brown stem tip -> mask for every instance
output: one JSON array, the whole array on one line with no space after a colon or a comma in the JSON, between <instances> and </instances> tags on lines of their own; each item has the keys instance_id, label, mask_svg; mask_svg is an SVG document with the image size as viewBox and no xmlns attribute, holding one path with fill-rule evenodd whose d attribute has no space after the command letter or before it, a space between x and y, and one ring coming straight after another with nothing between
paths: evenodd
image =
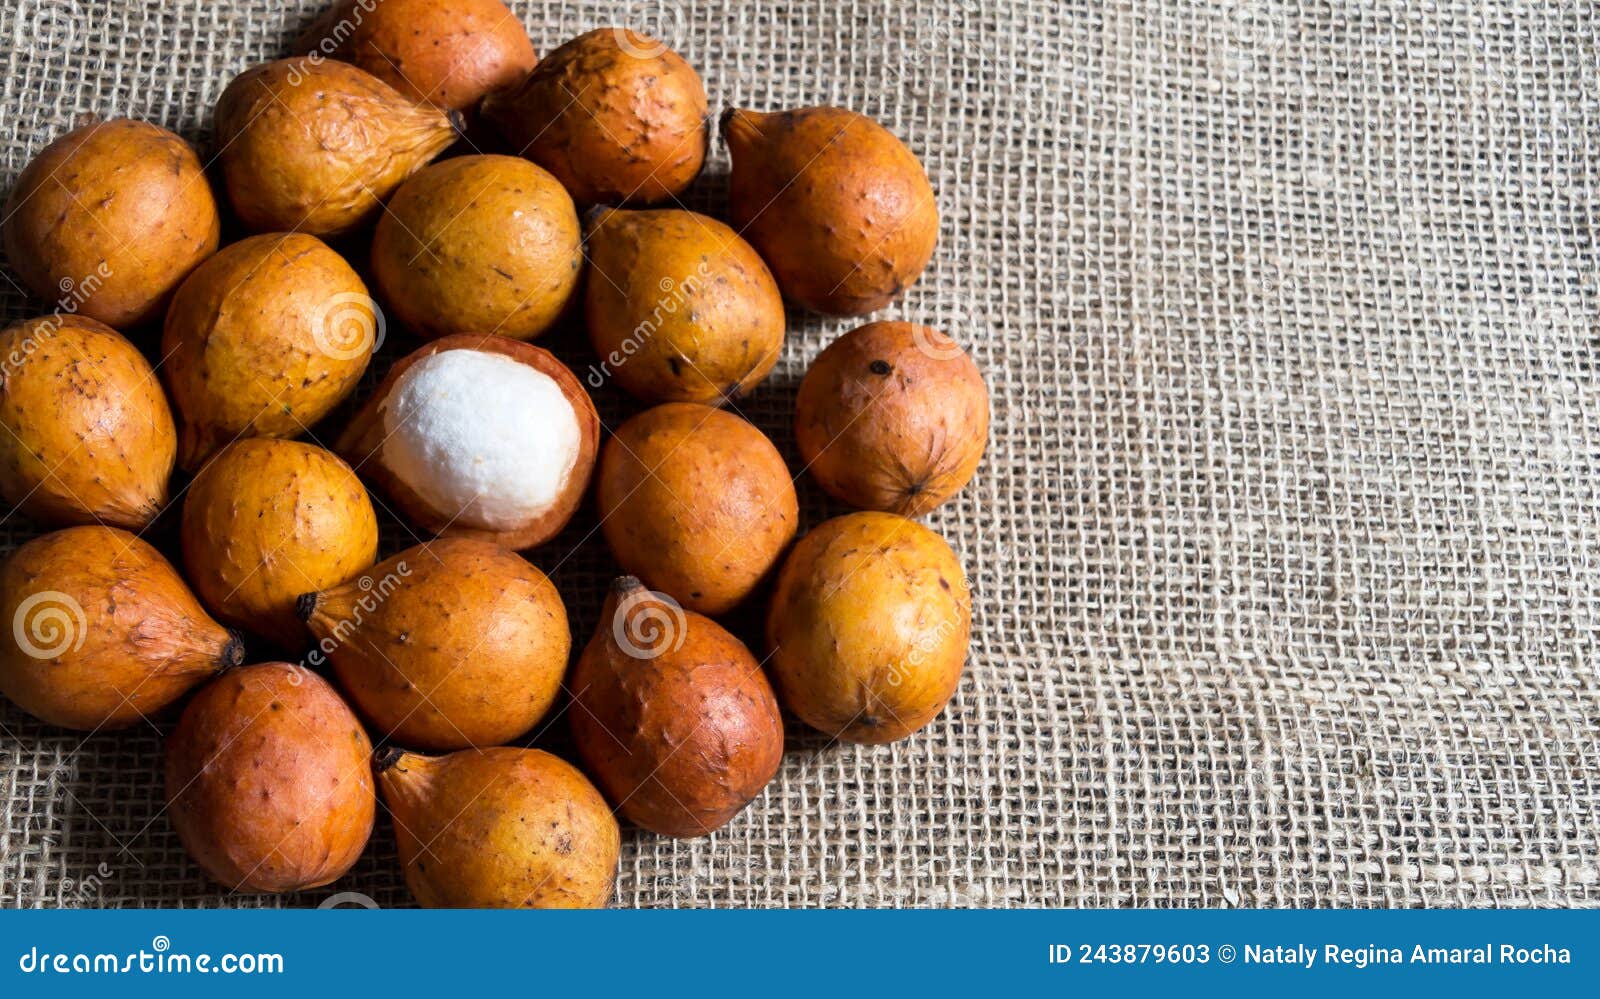
<instances>
[{"instance_id":1,"label":"brown stem tip","mask_svg":"<svg viewBox=\"0 0 1600 999\"><path fill-rule=\"evenodd\" d=\"M612 592L620 598L646 589L642 581L635 576L625 575L615 579L611 585Z\"/></svg>"},{"instance_id":2,"label":"brown stem tip","mask_svg":"<svg viewBox=\"0 0 1600 999\"><path fill-rule=\"evenodd\" d=\"M236 667L242 664L245 658L246 650L244 642L238 633L230 630L228 639L225 643L219 658L219 672Z\"/></svg>"},{"instance_id":3,"label":"brown stem tip","mask_svg":"<svg viewBox=\"0 0 1600 999\"><path fill-rule=\"evenodd\" d=\"M372 763L375 774L381 774L394 767L402 757L406 755L406 751L395 746L382 746L374 752Z\"/></svg>"},{"instance_id":4,"label":"brown stem tip","mask_svg":"<svg viewBox=\"0 0 1600 999\"><path fill-rule=\"evenodd\" d=\"M296 600L295 607L296 616L303 622L307 622L314 612L318 598L318 594L313 592L300 595Z\"/></svg>"}]
</instances>

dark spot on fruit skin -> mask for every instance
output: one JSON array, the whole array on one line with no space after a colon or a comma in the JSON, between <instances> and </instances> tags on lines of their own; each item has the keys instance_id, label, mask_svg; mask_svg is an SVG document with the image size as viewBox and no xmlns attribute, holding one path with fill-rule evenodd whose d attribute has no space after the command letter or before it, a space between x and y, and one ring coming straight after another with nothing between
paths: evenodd
<instances>
[{"instance_id":1,"label":"dark spot on fruit skin","mask_svg":"<svg viewBox=\"0 0 1600 999\"><path fill-rule=\"evenodd\" d=\"M939 582L942 588L947 591L951 589L950 585L947 580L940 576Z\"/></svg>"},{"instance_id":2,"label":"dark spot on fruit skin","mask_svg":"<svg viewBox=\"0 0 1600 999\"><path fill-rule=\"evenodd\" d=\"M872 361L869 365L869 370L874 374L880 376L886 376L891 373L892 367L886 360L879 359Z\"/></svg>"}]
</instances>

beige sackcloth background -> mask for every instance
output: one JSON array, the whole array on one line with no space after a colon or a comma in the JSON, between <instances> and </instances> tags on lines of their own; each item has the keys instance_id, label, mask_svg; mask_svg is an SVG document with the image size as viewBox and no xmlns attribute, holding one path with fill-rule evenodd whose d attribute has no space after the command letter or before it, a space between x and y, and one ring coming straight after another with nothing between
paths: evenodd
<instances>
[{"instance_id":1,"label":"beige sackcloth background","mask_svg":"<svg viewBox=\"0 0 1600 999\"><path fill-rule=\"evenodd\" d=\"M1600 396L1600 285L1595 251L1600 172L1600 11L1593 3L1095 0L734 3L516 3L541 53L585 29L622 22L666 37L701 71L715 108L843 104L876 116L920 154L934 180L943 221L933 266L882 318L914 319L945 329L974 354L993 390L994 424L983 468L963 494L927 518L963 558L974 588L974 631L966 676L952 705L924 732L889 748L839 746L791 721L785 766L764 796L714 837L680 843L626 828L615 902L624 906L1582 906L1600 900ZM9 906L316 905L343 889L406 905L387 814L357 868L330 888L285 898L227 894L188 861L161 807L160 734L172 720L91 738L45 727L8 705L0 713L0 902ZM5 181L82 114L144 116L208 148L210 108L232 74L280 54L319 2L10 0L0 14ZM852 323L794 314L782 364L740 409L768 431L798 470L789 424L794 388L809 359ZM589 511L533 560L553 574L586 641L612 566ZM727 160L721 141L687 205L722 214ZM547 342L580 373L595 359L579 330ZM841 511L801 482L805 524ZM607 388L597 398L611 427L638 407ZM0 528L7 549L37 532L14 514ZM375 373L417 341L393 328ZM388 523L385 555L414 542L405 527ZM39 311L7 284L7 318ZM558 718L538 742L563 752L566 723ZM171 517L151 534L171 552Z\"/></svg>"}]
</instances>

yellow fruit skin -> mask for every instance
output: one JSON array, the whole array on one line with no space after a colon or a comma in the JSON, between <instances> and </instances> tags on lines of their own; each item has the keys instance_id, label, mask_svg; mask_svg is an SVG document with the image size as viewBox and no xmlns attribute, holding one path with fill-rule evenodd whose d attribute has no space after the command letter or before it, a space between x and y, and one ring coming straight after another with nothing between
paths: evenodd
<instances>
[{"instance_id":1,"label":"yellow fruit skin","mask_svg":"<svg viewBox=\"0 0 1600 999\"><path fill-rule=\"evenodd\" d=\"M767 260L786 298L805 308L830 315L862 315L886 306L917 278L931 259L938 233L938 210L927 176L915 155L876 121L844 108L816 107L769 114L732 109L723 116L723 129L732 159L729 187L730 220Z\"/></svg>"},{"instance_id":2,"label":"yellow fruit skin","mask_svg":"<svg viewBox=\"0 0 1600 999\"><path fill-rule=\"evenodd\" d=\"M133 529L144 528L167 503L177 438L167 399L147 360L132 344L107 326L82 316L56 315L25 321L0 332L0 426L9 432L0 433L0 495L33 518L52 525L100 523Z\"/></svg>"},{"instance_id":3,"label":"yellow fruit skin","mask_svg":"<svg viewBox=\"0 0 1600 999\"><path fill-rule=\"evenodd\" d=\"M395 821L396 839L408 886L419 905L429 908L598 908L604 906L613 889L620 848L620 830L603 797L574 766L540 750L501 747L430 757L394 750L380 751L375 762L379 787Z\"/></svg>"},{"instance_id":4,"label":"yellow fruit skin","mask_svg":"<svg viewBox=\"0 0 1600 999\"><path fill-rule=\"evenodd\" d=\"M516 554L490 542L445 537L398 554L352 582L304 598L299 608L356 707L382 732L403 744L438 750L497 745L521 737L545 716L558 694L572 645L565 607L553 583L540 570Z\"/></svg>"},{"instance_id":5,"label":"yellow fruit skin","mask_svg":"<svg viewBox=\"0 0 1600 999\"><path fill-rule=\"evenodd\" d=\"M781 293L758 253L729 227L711 218L681 210L623 211L600 209L591 216L589 232L590 277L585 288L588 332L604 367L629 393L647 402L693 402L714 405L747 392L764 379L778 360L785 334L785 316Z\"/></svg>"},{"instance_id":6,"label":"yellow fruit skin","mask_svg":"<svg viewBox=\"0 0 1600 999\"><path fill-rule=\"evenodd\" d=\"M523 23L499 0L339 0L303 33L295 48L304 53L319 52L354 64L379 78L410 99L461 110L474 106L486 93L518 83L537 63L536 53Z\"/></svg>"},{"instance_id":7,"label":"yellow fruit skin","mask_svg":"<svg viewBox=\"0 0 1600 999\"><path fill-rule=\"evenodd\" d=\"M372 746L356 717L325 680L303 668L285 663L263 663L228 672L201 690L189 703L165 746L165 782L171 820L187 850L211 877L233 891L286 892L325 885L343 875L359 859L373 827L376 802L369 761Z\"/></svg>"},{"instance_id":8,"label":"yellow fruit skin","mask_svg":"<svg viewBox=\"0 0 1600 999\"><path fill-rule=\"evenodd\" d=\"M865 511L825 522L798 541L778 575L767 618L767 635L772 654L767 663L783 704L809 725L849 742L891 743L923 727L939 713L958 686L970 638L970 596L959 561L943 539L920 524L892 514Z\"/></svg>"},{"instance_id":9,"label":"yellow fruit skin","mask_svg":"<svg viewBox=\"0 0 1600 999\"><path fill-rule=\"evenodd\" d=\"M581 35L552 52L518 85L485 98L483 113L518 152L551 171L580 204L656 204L685 191L703 168L708 141L707 98L701 78L686 61L659 41L621 28L600 28Z\"/></svg>"},{"instance_id":10,"label":"yellow fruit skin","mask_svg":"<svg viewBox=\"0 0 1600 999\"><path fill-rule=\"evenodd\" d=\"M576 292L582 270L581 230L571 196L549 172L517 156L475 155L446 159L417 173L397 190L375 228L371 259L373 280L394 316L418 334L432 338L461 333L493 334L526 341L539 336L561 316Z\"/></svg>"},{"instance_id":11,"label":"yellow fruit skin","mask_svg":"<svg viewBox=\"0 0 1600 999\"><path fill-rule=\"evenodd\" d=\"M942 333L909 323L884 321L866 324L837 339L816 358L801 384L795 404L796 443L808 471L828 493L853 506L915 517L935 508L966 485L978 467L986 445L990 415L987 388L974 361Z\"/></svg>"},{"instance_id":12,"label":"yellow fruit skin","mask_svg":"<svg viewBox=\"0 0 1600 999\"><path fill-rule=\"evenodd\" d=\"M315 237L294 233L258 235L228 246L195 271L176 293L167 316L162 339L163 373L179 417L179 465L192 471L219 448L241 437L291 438L304 433L356 387L376 344L377 319L365 285L341 256Z\"/></svg>"},{"instance_id":13,"label":"yellow fruit skin","mask_svg":"<svg viewBox=\"0 0 1600 999\"><path fill-rule=\"evenodd\" d=\"M152 546L124 530L82 525L34 538L13 553L0 570L0 652L0 691L29 713L52 724L84 731L127 727L162 710L205 679L243 659L243 645L209 617L170 564Z\"/></svg>"},{"instance_id":14,"label":"yellow fruit skin","mask_svg":"<svg viewBox=\"0 0 1600 999\"><path fill-rule=\"evenodd\" d=\"M726 612L746 598L776 564L798 524L798 500L783 457L758 429L733 414L692 403L668 403L637 415L621 425L603 449L595 486L602 530L618 563L652 589L666 592L687 608L709 616Z\"/></svg>"},{"instance_id":15,"label":"yellow fruit skin","mask_svg":"<svg viewBox=\"0 0 1600 999\"><path fill-rule=\"evenodd\" d=\"M181 531L185 567L198 595L222 621L272 638L288 649L301 646L306 632L296 612L296 599L304 592L329 588L350 581L375 562L379 537L375 511L363 485L347 464L326 450L303 443L263 438L237 441L212 458L195 478L185 495Z\"/></svg>"},{"instance_id":16,"label":"yellow fruit skin","mask_svg":"<svg viewBox=\"0 0 1600 999\"><path fill-rule=\"evenodd\" d=\"M176 134L142 121L114 119L73 130L46 147L23 171L12 190L5 209L4 236L7 260L33 293L50 302L72 300L77 313L123 330L158 318L171 293L190 272L218 248L221 222L213 195L195 151Z\"/></svg>"},{"instance_id":17,"label":"yellow fruit skin","mask_svg":"<svg viewBox=\"0 0 1600 999\"><path fill-rule=\"evenodd\" d=\"M254 232L295 231L323 237L344 233L367 221L401 182L451 145L458 135L452 120L440 110L415 103L367 72L342 62L286 59L251 68L232 80L215 106L216 143L229 198L240 220Z\"/></svg>"}]
</instances>

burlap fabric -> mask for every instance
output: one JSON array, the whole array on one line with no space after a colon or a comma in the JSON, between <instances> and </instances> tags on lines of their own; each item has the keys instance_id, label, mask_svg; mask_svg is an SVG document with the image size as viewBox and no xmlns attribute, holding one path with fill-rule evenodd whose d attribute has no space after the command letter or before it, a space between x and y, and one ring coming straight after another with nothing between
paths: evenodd
<instances>
[{"instance_id":1,"label":"burlap fabric","mask_svg":"<svg viewBox=\"0 0 1600 999\"><path fill-rule=\"evenodd\" d=\"M516 4L542 51L589 27L624 21L665 35L702 71L715 106L849 105L877 116L924 157L939 195L943 235L932 269L887 315L944 327L974 354L992 386L995 420L984 468L962 496L927 519L961 554L976 589L971 660L958 697L927 731L890 748L842 747L791 723L789 754L769 792L723 833L690 843L627 831L616 900L624 906L1572 905L1600 899L1600 419L1596 207L1600 202L1600 10L1590 3L1132 2L1134 1ZM0 713L0 897L8 906L316 905L341 888L406 905L386 816L358 869L332 888L286 899L226 894L188 862L161 808L159 725L85 739L39 725L8 704ZM234 72L280 53L317 3L11 1L1 13L5 180L81 114L147 116L206 144L211 104ZM807 360L850 324L795 314L781 367L742 408L795 459L788 417ZM535 560L554 574L586 638L613 570L589 514ZM685 201L721 212L727 156L718 142L713 168ZM581 332L552 341L575 368L593 361ZM802 482L807 524L838 511ZM0 527L8 547L36 532L15 514ZM613 427L633 404L602 392L602 416ZM412 543L407 529L390 522L386 551ZM8 318L37 309L8 287ZM414 343L392 330L386 358ZM560 720L538 741L562 749Z\"/></svg>"}]
</instances>

